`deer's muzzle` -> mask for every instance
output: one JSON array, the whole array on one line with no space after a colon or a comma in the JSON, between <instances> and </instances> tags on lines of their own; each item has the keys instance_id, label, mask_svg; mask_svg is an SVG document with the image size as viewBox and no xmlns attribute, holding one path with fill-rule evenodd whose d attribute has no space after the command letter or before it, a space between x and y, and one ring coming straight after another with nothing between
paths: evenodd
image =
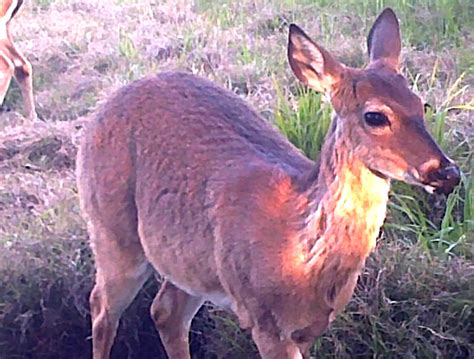
<instances>
[{"instance_id":1,"label":"deer's muzzle","mask_svg":"<svg viewBox=\"0 0 474 359\"><path fill-rule=\"evenodd\" d=\"M425 186L432 187L436 193L442 193L447 194L451 193L454 189L460 182L461 174L459 169L456 165L450 162L445 166L441 166L435 169L431 168L430 170L425 173L420 173L423 180L422 181Z\"/></svg>"}]
</instances>

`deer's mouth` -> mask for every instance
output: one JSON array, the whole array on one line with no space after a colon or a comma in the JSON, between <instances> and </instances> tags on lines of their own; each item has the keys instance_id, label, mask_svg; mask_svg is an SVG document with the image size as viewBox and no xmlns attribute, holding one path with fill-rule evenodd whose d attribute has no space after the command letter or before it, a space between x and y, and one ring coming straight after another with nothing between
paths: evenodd
<instances>
[{"instance_id":1,"label":"deer's mouth","mask_svg":"<svg viewBox=\"0 0 474 359\"><path fill-rule=\"evenodd\" d=\"M381 171L370 168L369 168L372 173L378 177L386 180L389 180L390 176L388 176L381 172Z\"/></svg>"},{"instance_id":2,"label":"deer's mouth","mask_svg":"<svg viewBox=\"0 0 474 359\"><path fill-rule=\"evenodd\" d=\"M408 171L405 176L404 181L410 184L417 185L423 187L428 193L447 194L451 193L460 181L460 172L457 166L453 165L440 170L432 171L427 174L428 175L423 176L415 169Z\"/></svg>"},{"instance_id":3,"label":"deer's mouth","mask_svg":"<svg viewBox=\"0 0 474 359\"><path fill-rule=\"evenodd\" d=\"M416 169L412 169L407 171L404 175L402 180L406 183L413 185L419 186L424 188L428 193L432 194L436 191L436 186L432 184L422 180L422 179L419 173Z\"/></svg>"},{"instance_id":4,"label":"deer's mouth","mask_svg":"<svg viewBox=\"0 0 474 359\"><path fill-rule=\"evenodd\" d=\"M443 183L433 181L431 182L423 181L420 176L418 172L414 169L410 171L408 171L402 175L397 176L392 174L387 173L381 170L376 170L370 167L370 171L375 175L380 178L387 180L391 179L398 180L402 181L408 184L423 187L427 192L431 194L435 193L439 193L438 190L443 187Z\"/></svg>"}]
</instances>

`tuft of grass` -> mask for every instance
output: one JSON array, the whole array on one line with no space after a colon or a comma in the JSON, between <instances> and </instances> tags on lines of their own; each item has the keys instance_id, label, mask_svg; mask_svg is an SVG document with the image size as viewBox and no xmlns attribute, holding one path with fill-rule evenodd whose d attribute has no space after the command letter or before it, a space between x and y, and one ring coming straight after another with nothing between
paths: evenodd
<instances>
[{"instance_id":1,"label":"tuft of grass","mask_svg":"<svg viewBox=\"0 0 474 359\"><path fill-rule=\"evenodd\" d=\"M468 175L462 175L462 180L460 186L446 198L433 199L421 190L399 183L395 185L390 198L388 220L385 226L388 237L395 241L405 240L411 243L419 243L428 253L444 256L462 256L468 259L472 258L474 254L472 250L474 227L472 199L474 197L472 173Z\"/></svg>"},{"instance_id":2,"label":"tuft of grass","mask_svg":"<svg viewBox=\"0 0 474 359\"><path fill-rule=\"evenodd\" d=\"M119 33L119 52L121 56L125 57L128 61L133 62L137 60L139 56L138 51L135 45L133 40L128 33L122 30Z\"/></svg>"},{"instance_id":3,"label":"tuft of grass","mask_svg":"<svg viewBox=\"0 0 474 359\"><path fill-rule=\"evenodd\" d=\"M50 9L51 5L58 2L58 0L37 0L34 3L34 7L37 12L38 10L45 11ZM62 0L59 0L60 1Z\"/></svg>"},{"instance_id":4,"label":"tuft of grass","mask_svg":"<svg viewBox=\"0 0 474 359\"><path fill-rule=\"evenodd\" d=\"M331 121L332 110L330 106L324 103L321 95L311 90L297 85L295 99L297 99L297 104L292 105L279 89L277 92L277 107L275 113L275 121L277 126L294 145L299 148L310 158L314 160L319 153Z\"/></svg>"}]
</instances>

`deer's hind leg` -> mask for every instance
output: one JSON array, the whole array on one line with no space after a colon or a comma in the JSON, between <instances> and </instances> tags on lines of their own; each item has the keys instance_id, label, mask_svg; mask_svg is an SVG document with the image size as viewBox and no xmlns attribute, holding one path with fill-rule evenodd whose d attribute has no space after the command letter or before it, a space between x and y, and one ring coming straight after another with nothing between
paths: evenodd
<instances>
[{"instance_id":1,"label":"deer's hind leg","mask_svg":"<svg viewBox=\"0 0 474 359\"><path fill-rule=\"evenodd\" d=\"M6 55L2 53L0 48L0 107L1 109L12 78L14 73L14 65Z\"/></svg>"},{"instance_id":2,"label":"deer's hind leg","mask_svg":"<svg viewBox=\"0 0 474 359\"><path fill-rule=\"evenodd\" d=\"M151 309L151 314L154 321L162 342L170 359L183 359L190 358L189 345L189 330L192 319L201 306L203 302L202 298L192 296L173 285L170 281L165 280L153 302Z\"/></svg>"},{"instance_id":3,"label":"deer's hind leg","mask_svg":"<svg viewBox=\"0 0 474 359\"><path fill-rule=\"evenodd\" d=\"M19 84L21 91L24 103L24 107L25 113L28 119L33 120L37 119L36 109L35 108L33 92L32 73L32 67L29 61L22 57L23 61L20 65L15 67L14 75Z\"/></svg>"},{"instance_id":4,"label":"deer's hind leg","mask_svg":"<svg viewBox=\"0 0 474 359\"><path fill-rule=\"evenodd\" d=\"M32 67L30 62L22 55L15 49L13 47L12 52L14 56L14 75L19 85L22 94L24 105L25 115L31 120L35 120L37 117L34 100L33 91Z\"/></svg>"},{"instance_id":5,"label":"deer's hind leg","mask_svg":"<svg viewBox=\"0 0 474 359\"><path fill-rule=\"evenodd\" d=\"M144 254L137 235L125 230L106 228L99 225L89 224L89 231L93 239L93 246L97 271L96 276L96 282L90 296L90 302L92 322L93 358L108 358L116 333L120 317L125 309L129 306L138 292L152 272L151 268ZM126 235L128 238L119 238ZM136 238L129 237L136 236Z\"/></svg>"},{"instance_id":6,"label":"deer's hind leg","mask_svg":"<svg viewBox=\"0 0 474 359\"><path fill-rule=\"evenodd\" d=\"M3 51L8 54L11 61L14 67L14 76L19 85L22 95L24 104L25 114L30 120L35 120L37 117L34 100L33 91L32 66L30 62L18 51L13 43L9 27L8 25L6 29L7 37L3 41Z\"/></svg>"}]
</instances>

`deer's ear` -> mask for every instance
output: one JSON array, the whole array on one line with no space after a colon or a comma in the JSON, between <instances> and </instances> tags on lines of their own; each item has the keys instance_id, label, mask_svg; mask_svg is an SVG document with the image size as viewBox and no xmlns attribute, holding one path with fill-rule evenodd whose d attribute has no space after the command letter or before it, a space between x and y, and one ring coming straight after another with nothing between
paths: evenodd
<instances>
[{"instance_id":1,"label":"deer's ear","mask_svg":"<svg viewBox=\"0 0 474 359\"><path fill-rule=\"evenodd\" d=\"M389 8L385 8L376 20L369 33L367 41L368 51L371 64L372 63L378 60L383 60L388 65L398 71L400 63L401 41L399 25L396 15L393 10Z\"/></svg>"},{"instance_id":2,"label":"deer's ear","mask_svg":"<svg viewBox=\"0 0 474 359\"><path fill-rule=\"evenodd\" d=\"M289 30L288 55L289 62L292 70L298 79L305 84L317 91L324 93L330 93L333 87L340 79L344 70L344 66L337 61L330 55L328 51L311 40L298 26L291 24Z\"/></svg>"}]
</instances>

